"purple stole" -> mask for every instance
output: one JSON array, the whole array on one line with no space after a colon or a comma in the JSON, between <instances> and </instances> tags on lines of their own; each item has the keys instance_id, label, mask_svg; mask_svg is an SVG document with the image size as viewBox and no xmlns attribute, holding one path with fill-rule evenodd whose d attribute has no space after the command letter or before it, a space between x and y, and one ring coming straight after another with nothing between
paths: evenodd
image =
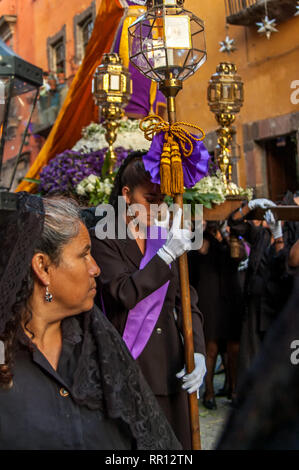
<instances>
[{"instance_id":1,"label":"purple stole","mask_svg":"<svg viewBox=\"0 0 299 470\"><path fill-rule=\"evenodd\" d=\"M162 309L168 288L169 284L169 281L158 289L139 302L134 308L129 311L125 329L123 334L123 338L134 359L137 359L144 349L152 333ZM140 269L143 269L156 254L159 249L163 246L167 237L167 232L165 228L149 227L145 253L140 264ZM151 229L156 236L155 239L150 239L149 233Z\"/></svg>"}]
</instances>

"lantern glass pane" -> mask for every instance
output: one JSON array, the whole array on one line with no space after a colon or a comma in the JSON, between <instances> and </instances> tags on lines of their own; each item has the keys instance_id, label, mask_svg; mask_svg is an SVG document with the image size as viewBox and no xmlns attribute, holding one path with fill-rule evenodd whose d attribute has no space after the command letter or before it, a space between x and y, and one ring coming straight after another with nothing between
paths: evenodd
<instances>
[{"instance_id":1,"label":"lantern glass pane","mask_svg":"<svg viewBox=\"0 0 299 470\"><path fill-rule=\"evenodd\" d=\"M8 82L7 90L6 111L1 127L1 140L3 139L5 144L4 147L3 159L4 163L8 159L17 156L20 150L24 133L26 129L29 120L36 95L38 91L37 88L22 81L17 79L10 79L11 87ZM0 104L1 110L1 114L3 117L3 111L2 104ZM26 143L29 144L29 140L25 140L25 149L26 147ZM11 96L9 94L11 89Z\"/></svg>"},{"instance_id":2,"label":"lantern glass pane","mask_svg":"<svg viewBox=\"0 0 299 470\"><path fill-rule=\"evenodd\" d=\"M12 79L8 78L2 78L1 76L0 83L0 119L1 131L2 133L2 128L5 117L5 113L6 107L8 103L9 89L9 85Z\"/></svg>"},{"instance_id":3,"label":"lantern glass pane","mask_svg":"<svg viewBox=\"0 0 299 470\"><path fill-rule=\"evenodd\" d=\"M120 91L120 76L118 75L110 75L110 89L113 91Z\"/></svg>"},{"instance_id":4,"label":"lantern glass pane","mask_svg":"<svg viewBox=\"0 0 299 470\"><path fill-rule=\"evenodd\" d=\"M177 16L172 15L170 16L165 16L164 21L165 45L167 49L171 48L178 49L185 49L189 50L192 48L191 31L190 20L189 16L185 15L181 15Z\"/></svg>"}]
</instances>

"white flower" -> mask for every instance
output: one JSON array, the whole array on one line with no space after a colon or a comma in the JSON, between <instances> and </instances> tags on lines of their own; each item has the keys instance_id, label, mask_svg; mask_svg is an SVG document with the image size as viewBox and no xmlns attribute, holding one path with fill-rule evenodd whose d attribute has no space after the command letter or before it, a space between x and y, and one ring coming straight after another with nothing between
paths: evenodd
<instances>
[{"instance_id":1,"label":"white flower","mask_svg":"<svg viewBox=\"0 0 299 470\"><path fill-rule=\"evenodd\" d=\"M148 150L151 144L152 143L145 139L144 134L139 128L140 121L128 119L128 120L118 122L120 125L118 131L116 140L113 148L122 147L128 150ZM101 124L91 123L87 128L83 129L83 138L79 140L73 148L75 150L80 150L84 148L86 152L93 150L99 150L108 146L105 136L105 129Z\"/></svg>"},{"instance_id":2,"label":"white flower","mask_svg":"<svg viewBox=\"0 0 299 470\"><path fill-rule=\"evenodd\" d=\"M91 183L88 183L86 186L86 191L89 192L93 192L95 188L95 185Z\"/></svg>"},{"instance_id":3,"label":"white flower","mask_svg":"<svg viewBox=\"0 0 299 470\"><path fill-rule=\"evenodd\" d=\"M78 194L83 196L84 194L85 196L85 190L81 183L79 183L76 188L77 195Z\"/></svg>"},{"instance_id":4,"label":"white flower","mask_svg":"<svg viewBox=\"0 0 299 470\"><path fill-rule=\"evenodd\" d=\"M88 182L96 184L95 183L97 182L98 178L96 175L92 174L90 175L86 178L88 181Z\"/></svg>"}]
</instances>

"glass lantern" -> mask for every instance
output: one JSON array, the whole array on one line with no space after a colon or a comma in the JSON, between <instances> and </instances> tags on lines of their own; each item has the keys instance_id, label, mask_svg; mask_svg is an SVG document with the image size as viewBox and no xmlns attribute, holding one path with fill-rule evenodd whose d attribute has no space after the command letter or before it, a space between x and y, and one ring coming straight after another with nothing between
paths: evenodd
<instances>
[{"instance_id":1,"label":"glass lantern","mask_svg":"<svg viewBox=\"0 0 299 470\"><path fill-rule=\"evenodd\" d=\"M208 89L208 101L210 109L215 115L220 125L229 127L235 119L235 115L239 113L244 101L244 86L241 77L237 75L237 68L235 64L231 63L220 63L217 68L215 73L211 77Z\"/></svg>"},{"instance_id":2,"label":"glass lantern","mask_svg":"<svg viewBox=\"0 0 299 470\"><path fill-rule=\"evenodd\" d=\"M121 59L115 52L110 54L104 54L103 60L102 64L98 67L94 76L92 91L98 106L102 107L108 107L112 104L116 108L120 108L118 113L122 114L122 110L129 102L132 92L132 83L128 69L124 67Z\"/></svg>"},{"instance_id":3,"label":"glass lantern","mask_svg":"<svg viewBox=\"0 0 299 470\"><path fill-rule=\"evenodd\" d=\"M227 190L228 194L233 191L230 187L230 183L236 178L236 169L234 168L240 156L240 149L236 141L236 131L232 126L236 116L240 111L244 101L244 86L241 77L237 75L237 69L235 64L223 62L218 65L216 72L211 78L208 89L208 103L211 110L215 115L217 121L221 127L216 131L218 136L218 144L216 148L215 155L218 161Z\"/></svg>"},{"instance_id":4,"label":"glass lantern","mask_svg":"<svg viewBox=\"0 0 299 470\"><path fill-rule=\"evenodd\" d=\"M27 132L38 96L39 88L43 84L42 69L41 69L25 61L18 56L0 40L0 210L9 209L11 203L14 199L14 195L8 192L12 186L15 175L25 141L27 136ZM4 183L1 176L3 163L13 157L15 161L12 172L8 182Z\"/></svg>"},{"instance_id":5,"label":"glass lantern","mask_svg":"<svg viewBox=\"0 0 299 470\"><path fill-rule=\"evenodd\" d=\"M148 11L134 22L129 28L129 41L130 59L132 63L139 71L152 80L160 82L170 79L174 79L183 81L193 74L203 65L207 57L203 21L197 17L191 12L184 8L184 0L149 0L147 3Z\"/></svg>"},{"instance_id":6,"label":"glass lantern","mask_svg":"<svg viewBox=\"0 0 299 470\"><path fill-rule=\"evenodd\" d=\"M103 169L103 176L107 171L112 175L117 159L117 157L113 149L113 145L116 139L119 125L119 121L124 115L124 109L129 102L132 92L132 82L129 70L124 66L120 57L114 52L109 54L104 54L102 63L97 69L93 79L92 91L96 103L99 107L100 111L100 115L103 121L103 125L106 130L105 137L108 144L108 149Z\"/></svg>"}]
</instances>

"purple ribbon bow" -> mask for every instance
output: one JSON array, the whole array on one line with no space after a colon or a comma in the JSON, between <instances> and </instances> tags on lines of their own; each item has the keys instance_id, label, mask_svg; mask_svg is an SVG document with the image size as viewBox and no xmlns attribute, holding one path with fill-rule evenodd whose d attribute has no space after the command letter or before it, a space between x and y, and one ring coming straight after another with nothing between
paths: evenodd
<instances>
[{"instance_id":1,"label":"purple ribbon bow","mask_svg":"<svg viewBox=\"0 0 299 470\"><path fill-rule=\"evenodd\" d=\"M200 141L193 141L194 149L191 157L186 157L182 156L182 161L184 180L184 186L187 188L191 188L199 181L208 174L208 169L210 156L204 144ZM151 173L151 179L153 183L160 184L160 168L161 156L163 149L165 132L160 132L154 136L150 149L147 154L143 156L144 168Z\"/></svg>"}]
</instances>

